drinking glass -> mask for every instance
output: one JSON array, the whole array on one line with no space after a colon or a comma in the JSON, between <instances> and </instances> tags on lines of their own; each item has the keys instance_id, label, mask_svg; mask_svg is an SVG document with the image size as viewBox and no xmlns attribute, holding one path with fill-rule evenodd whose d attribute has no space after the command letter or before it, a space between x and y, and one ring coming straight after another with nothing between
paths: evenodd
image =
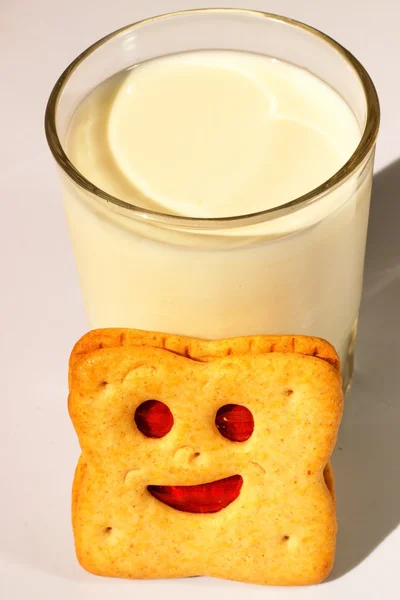
<instances>
[{"instance_id":1,"label":"drinking glass","mask_svg":"<svg viewBox=\"0 0 400 600\"><path fill-rule=\"evenodd\" d=\"M62 193L85 306L91 327L131 327L206 338L217 338L258 334L303 334L323 337L331 342L340 354L345 388L351 380L362 281L375 145L379 124L379 103L372 81L358 60L330 37L308 26L284 17L254 11L230 9L206 9L169 14L132 24L103 38L85 51L64 71L52 91L47 108L45 122L48 143L59 168ZM85 177L68 158L65 142L71 119L80 102L99 84L116 73L156 57L200 49L232 49L266 55L303 67L327 83L342 96L354 113L360 128L359 146L339 171L317 188L285 204L256 213L217 218L194 218L165 214L130 204L101 190Z\"/></svg>"}]
</instances>

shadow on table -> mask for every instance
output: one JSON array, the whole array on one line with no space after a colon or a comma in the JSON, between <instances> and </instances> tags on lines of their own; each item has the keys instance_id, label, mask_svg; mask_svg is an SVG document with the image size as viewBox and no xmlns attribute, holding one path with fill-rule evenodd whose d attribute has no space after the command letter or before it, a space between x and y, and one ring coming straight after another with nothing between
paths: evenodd
<instances>
[{"instance_id":1,"label":"shadow on table","mask_svg":"<svg viewBox=\"0 0 400 600\"><path fill-rule=\"evenodd\" d=\"M344 417L333 462L336 473L339 527L338 543L336 563L330 580L338 578L355 567L373 551L400 523L400 353L399 349L400 327L400 159L375 175L367 246L363 301L361 308L356 356L356 371L351 389L346 399Z\"/></svg>"}]
</instances>

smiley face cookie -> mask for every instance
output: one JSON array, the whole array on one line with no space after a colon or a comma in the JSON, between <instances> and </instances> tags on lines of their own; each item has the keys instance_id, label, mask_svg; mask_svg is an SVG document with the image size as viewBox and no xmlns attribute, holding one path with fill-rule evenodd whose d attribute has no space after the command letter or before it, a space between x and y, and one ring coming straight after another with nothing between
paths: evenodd
<instances>
[{"instance_id":1,"label":"smiley face cookie","mask_svg":"<svg viewBox=\"0 0 400 600\"><path fill-rule=\"evenodd\" d=\"M325 578L332 567L335 549L336 520L329 463L341 418L343 398L337 357L330 345L316 338L261 336L211 342L125 330L106 330L88 334L77 344L71 357L69 409L82 450L74 481L72 513L77 557L84 568L99 575L133 578L159 578L204 575L271 585L297 585L315 583Z\"/></svg>"}]
</instances>

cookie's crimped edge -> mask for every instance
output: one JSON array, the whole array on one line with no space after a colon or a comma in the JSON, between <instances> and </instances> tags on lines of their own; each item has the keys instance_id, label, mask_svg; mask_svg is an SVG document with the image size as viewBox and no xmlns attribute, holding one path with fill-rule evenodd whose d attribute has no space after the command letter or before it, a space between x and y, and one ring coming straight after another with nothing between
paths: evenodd
<instances>
[{"instance_id":1,"label":"cookie's crimped edge","mask_svg":"<svg viewBox=\"0 0 400 600\"><path fill-rule=\"evenodd\" d=\"M247 354L263 354L272 352L295 353L312 356L319 358L331 364L336 370L340 372L340 359L333 346L324 339L315 337L298 335L257 335L222 339L218 340L206 340L183 336L125 328L94 329L84 335L75 345L71 354L69 366L69 382L73 366L83 355L103 348L145 346L164 349L174 353L197 361L206 362L229 355L236 356Z\"/></svg>"}]
</instances>

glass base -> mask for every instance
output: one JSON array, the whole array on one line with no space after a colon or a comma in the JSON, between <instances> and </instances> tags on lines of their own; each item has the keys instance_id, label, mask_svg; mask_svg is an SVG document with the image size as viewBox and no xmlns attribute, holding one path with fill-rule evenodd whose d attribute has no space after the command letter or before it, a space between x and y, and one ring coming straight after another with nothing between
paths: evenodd
<instances>
[{"instance_id":1,"label":"glass base","mask_svg":"<svg viewBox=\"0 0 400 600\"><path fill-rule=\"evenodd\" d=\"M348 391L351 385L354 369L355 348L357 335L358 323L358 314L349 335L345 348L345 351L341 357L341 371L343 382L343 390L345 394Z\"/></svg>"}]
</instances>

